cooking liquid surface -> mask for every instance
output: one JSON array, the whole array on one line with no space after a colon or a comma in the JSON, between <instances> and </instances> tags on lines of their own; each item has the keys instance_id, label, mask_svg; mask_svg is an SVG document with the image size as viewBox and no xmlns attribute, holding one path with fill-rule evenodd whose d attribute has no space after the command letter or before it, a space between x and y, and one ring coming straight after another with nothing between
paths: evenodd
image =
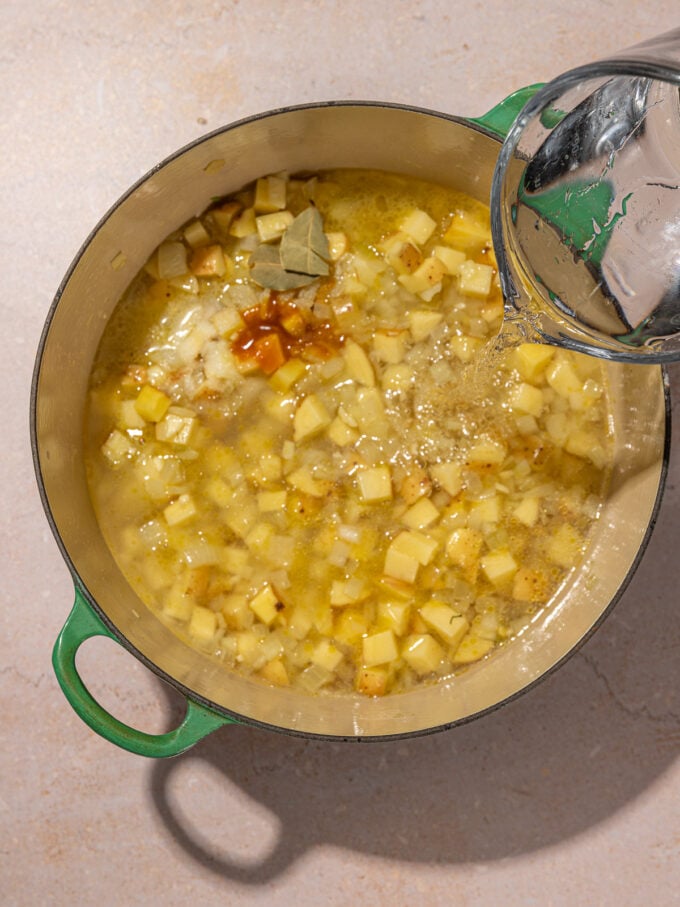
<instances>
[{"instance_id":1,"label":"cooking liquid surface","mask_svg":"<svg viewBox=\"0 0 680 907\"><path fill-rule=\"evenodd\" d=\"M311 693L356 690L370 696L396 692L461 671L522 631L578 563L605 492L611 457L606 390L600 362L571 352L531 344L498 351L495 345L503 314L485 207L446 188L377 172L337 171L267 184L277 202L259 184L218 205L162 245L122 300L105 332L92 373L85 439L91 492L104 537L140 599L189 644L211 653L226 666L274 684L297 686ZM330 272L297 289L279 292L253 283L248 265L264 218L285 209L294 218L312 201L329 237ZM181 273L162 274L166 254Z\"/></svg>"}]
</instances>

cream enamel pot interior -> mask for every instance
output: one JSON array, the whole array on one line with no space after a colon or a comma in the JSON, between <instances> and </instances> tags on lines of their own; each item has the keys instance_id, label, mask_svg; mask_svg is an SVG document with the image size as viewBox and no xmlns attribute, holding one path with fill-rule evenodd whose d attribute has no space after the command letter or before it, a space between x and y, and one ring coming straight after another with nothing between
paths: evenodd
<instances>
[{"instance_id":1,"label":"cream enamel pot interior","mask_svg":"<svg viewBox=\"0 0 680 907\"><path fill-rule=\"evenodd\" d=\"M554 603L517 639L455 679L378 700L357 696L311 696L291 689L270 687L225 671L215 661L184 644L141 603L120 572L100 532L88 494L82 444L84 403L91 364L105 325L127 284L165 236L208 206L212 199L236 190L263 174L284 170L291 172L337 167L364 167L396 171L450 185L486 202L502 136L531 90L509 99L480 121L470 121L406 107L363 103L336 103L285 109L245 120L206 136L163 162L129 191L100 222L83 247L60 288L43 332L34 378L31 423L37 476L47 515L76 584L76 604L54 648L54 666L63 690L80 716L101 735L130 750L152 756L174 755L217 727L234 720L305 735L363 740L425 733L462 723L508 701L559 665L599 624L633 573L651 530L661 495L668 454L668 404L663 372L656 366L607 364L612 391L616 449L614 474L605 508L590 539L584 566L575 572ZM143 734L116 721L90 696L75 668L75 653L85 638L96 634L112 636L188 699L187 714L180 728L161 736Z\"/></svg>"}]
</instances>

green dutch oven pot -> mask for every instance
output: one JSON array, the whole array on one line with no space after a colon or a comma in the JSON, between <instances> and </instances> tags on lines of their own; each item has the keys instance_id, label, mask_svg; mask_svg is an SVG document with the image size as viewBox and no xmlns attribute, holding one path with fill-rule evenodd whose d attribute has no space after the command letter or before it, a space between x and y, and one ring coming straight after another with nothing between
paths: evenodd
<instances>
[{"instance_id":1,"label":"green dutch oven pot","mask_svg":"<svg viewBox=\"0 0 680 907\"><path fill-rule=\"evenodd\" d=\"M449 728L491 711L526 690L561 664L595 629L619 597L642 555L659 505L668 459L668 394L663 372L658 366L608 364L615 438L615 463L609 495L589 541L584 565L572 575L554 603L523 635L456 678L378 700L354 695L314 696L288 688L274 688L225 670L218 662L184 644L141 603L121 573L102 537L88 494L83 457L83 414L90 369L102 332L120 296L155 247L173 230L206 208L213 198L233 192L264 173L350 167L390 170L452 186L486 203L501 142L517 114L539 85L516 92L480 119L464 119L406 106L358 102L338 102L281 109L241 121L211 133L168 158L137 183L104 217L84 244L59 289L47 319L38 352L31 397L31 432L37 478L48 519L75 582L75 604L53 648L53 665L64 694L80 717L101 736L134 753L157 757L179 754L222 725L240 722L317 738L369 740L396 738ZM96 634L116 640L186 698L187 710L179 728L159 736L143 733L116 720L90 695L74 663L78 647Z\"/></svg>"}]
</instances>

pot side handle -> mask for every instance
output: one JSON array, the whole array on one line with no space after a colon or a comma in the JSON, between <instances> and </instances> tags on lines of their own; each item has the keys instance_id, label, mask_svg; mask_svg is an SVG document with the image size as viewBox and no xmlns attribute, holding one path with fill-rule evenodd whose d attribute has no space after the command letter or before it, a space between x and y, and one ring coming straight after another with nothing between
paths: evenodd
<instances>
[{"instance_id":1,"label":"pot side handle","mask_svg":"<svg viewBox=\"0 0 680 907\"><path fill-rule=\"evenodd\" d=\"M470 118L469 122L474 123L504 139L512 124L523 107L545 83L537 83L517 90L496 105L490 110L479 118Z\"/></svg>"},{"instance_id":2,"label":"pot side handle","mask_svg":"<svg viewBox=\"0 0 680 907\"><path fill-rule=\"evenodd\" d=\"M52 663L58 681L65 696L74 710L87 725L99 735L122 748L139 755L158 758L178 755L221 726L235 722L186 697L187 709L183 720L179 726L170 732L158 735L146 733L133 728L116 719L95 700L81 679L75 664L76 653L81 644L93 636L104 636L119 642L90 607L77 587L74 605L57 639L53 650Z\"/></svg>"}]
</instances>

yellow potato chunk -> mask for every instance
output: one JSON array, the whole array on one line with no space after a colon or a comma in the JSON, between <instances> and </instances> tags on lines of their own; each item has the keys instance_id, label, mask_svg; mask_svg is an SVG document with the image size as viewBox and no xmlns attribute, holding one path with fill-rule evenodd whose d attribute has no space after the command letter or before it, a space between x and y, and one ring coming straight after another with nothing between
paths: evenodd
<instances>
[{"instance_id":1,"label":"yellow potato chunk","mask_svg":"<svg viewBox=\"0 0 680 907\"><path fill-rule=\"evenodd\" d=\"M461 212L454 216L444 235L444 240L452 246L469 254L476 254L486 247L491 245L491 231L487 224L482 223L472 215Z\"/></svg>"},{"instance_id":2,"label":"yellow potato chunk","mask_svg":"<svg viewBox=\"0 0 680 907\"><path fill-rule=\"evenodd\" d=\"M412 529L417 530L425 529L437 521L440 515L439 511L429 498L423 497L410 507L402 517L402 522Z\"/></svg>"},{"instance_id":3,"label":"yellow potato chunk","mask_svg":"<svg viewBox=\"0 0 680 907\"><path fill-rule=\"evenodd\" d=\"M458 273L458 290L464 295L478 298L485 299L489 296L494 272L492 267L488 265L478 263L467 259L459 268Z\"/></svg>"},{"instance_id":4,"label":"yellow potato chunk","mask_svg":"<svg viewBox=\"0 0 680 907\"><path fill-rule=\"evenodd\" d=\"M294 440L297 442L313 436L329 425L331 421L331 417L323 403L315 394L309 394L304 399L295 412L294 419Z\"/></svg>"},{"instance_id":5,"label":"yellow potato chunk","mask_svg":"<svg viewBox=\"0 0 680 907\"><path fill-rule=\"evenodd\" d=\"M452 657L454 664L465 664L472 663L481 659L493 649L494 645L494 641L476 635L470 632L463 639Z\"/></svg>"},{"instance_id":6,"label":"yellow potato chunk","mask_svg":"<svg viewBox=\"0 0 680 907\"><path fill-rule=\"evenodd\" d=\"M207 644L214 638L217 627L217 622L215 613L211 610L207 608L199 606L194 606L188 626L189 635L199 644Z\"/></svg>"},{"instance_id":7,"label":"yellow potato chunk","mask_svg":"<svg viewBox=\"0 0 680 907\"><path fill-rule=\"evenodd\" d=\"M566 523L558 528L549 540L547 547L547 556L554 563L564 568L572 567L576 562L581 554L583 546L583 539L576 529Z\"/></svg>"},{"instance_id":8,"label":"yellow potato chunk","mask_svg":"<svg viewBox=\"0 0 680 907\"><path fill-rule=\"evenodd\" d=\"M381 601L378 606L378 623L385 625L390 629L398 636L403 636L408 629L410 613L410 605L408 601L393 601Z\"/></svg>"},{"instance_id":9,"label":"yellow potato chunk","mask_svg":"<svg viewBox=\"0 0 680 907\"><path fill-rule=\"evenodd\" d=\"M387 671L383 668L375 667L363 668L357 672L356 683L356 690L366 696L381 696L387 694L388 680L388 676Z\"/></svg>"},{"instance_id":10,"label":"yellow potato chunk","mask_svg":"<svg viewBox=\"0 0 680 907\"><path fill-rule=\"evenodd\" d=\"M271 213L283 210L286 206L286 201L287 181L282 177L271 175L266 177L261 178L256 181L254 205L255 212L259 214L264 214Z\"/></svg>"},{"instance_id":11,"label":"yellow potato chunk","mask_svg":"<svg viewBox=\"0 0 680 907\"><path fill-rule=\"evenodd\" d=\"M301 360L296 358L291 358L276 370L269 379L270 386L279 393L286 393L305 373L307 369L307 365Z\"/></svg>"},{"instance_id":12,"label":"yellow potato chunk","mask_svg":"<svg viewBox=\"0 0 680 907\"><path fill-rule=\"evenodd\" d=\"M372 365L367 355L361 346L357 343L351 340L347 340L344 345L343 350L343 357L348 374L352 379L365 386L370 387L375 386L375 373Z\"/></svg>"},{"instance_id":13,"label":"yellow potato chunk","mask_svg":"<svg viewBox=\"0 0 680 907\"><path fill-rule=\"evenodd\" d=\"M321 640L314 649L311 655L311 659L312 663L324 668L329 671L334 672L343 660L343 653L333 643L328 640Z\"/></svg>"},{"instance_id":14,"label":"yellow potato chunk","mask_svg":"<svg viewBox=\"0 0 680 907\"><path fill-rule=\"evenodd\" d=\"M555 360L546 371L546 377L549 385L560 395L567 398L573 393L582 390L582 382L572 365L566 358L560 357Z\"/></svg>"},{"instance_id":15,"label":"yellow potato chunk","mask_svg":"<svg viewBox=\"0 0 680 907\"><path fill-rule=\"evenodd\" d=\"M438 667L444 655L443 649L430 633L408 636L402 648L402 656L406 662L417 674L422 675L434 672Z\"/></svg>"},{"instance_id":16,"label":"yellow potato chunk","mask_svg":"<svg viewBox=\"0 0 680 907\"><path fill-rule=\"evenodd\" d=\"M391 630L387 630L363 638L362 649L363 663L365 667L372 667L378 665L385 664L396 659L399 654L398 649L394 635Z\"/></svg>"},{"instance_id":17,"label":"yellow potato chunk","mask_svg":"<svg viewBox=\"0 0 680 907\"><path fill-rule=\"evenodd\" d=\"M525 343L518 346L513 352L513 356L514 362L522 378L526 381L532 382L537 380L553 357L555 352L554 348L546 345L534 343Z\"/></svg>"},{"instance_id":18,"label":"yellow potato chunk","mask_svg":"<svg viewBox=\"0 0 680 907\"><path fill-rule=\"evenodd\" d=\"M492 583L496 586L501 586L512 579L518 568L518 564L509 551L505 550L496 550L489 553L481 558L480 562L483 572Z\"/></svg>"},{"instance_id":19,"label":"yellow potato chunk","mask_svg":"<svg viewBox=\"0 0 680 907\"><path fill-rule=\"evenodd\" d=\"M287 686L291 683L283 661L280 656L268 662L260 671L260 675L269 682L277 686Z\"/></svg>"},{"instance_id":20,"label":"yellow potato chunk","mask_svg":"<svg viewBox=\"0 0 680 907\"><path fill-rule=\"evenodd\" d=\"M445 603L433 600L420 608L419 613L427 626L435 632L451 646L456 647L469 629L468 621L459 613Z\"/></svg>"},{"instance_id":21,"label":"yellow potato chunk","mask_svg":"<svg viewBox=\"0 0 680 907\"><path fill-rule=\"evenodd\" d=\"M277 616L280 609L280 603L276 594L268 583L262 590L249 600L249 606L259 620L266 625L270 625Z\"/></svg>"},{"instance_id":22,"label":"yellow potato chunk","mask_svg":"<svg viewBox=\"0 0 680 907\"><path fill-rule=\"evenodd\" d=\"M429 564L437 548L438 544L437 540L423 533L415 531L401 532L392 543L390 548L400 552L415 559L420 565L425 566Z\"/></svg>"},{"instance_id":23,"label":"yellow potato chunk","mask_svg":"<svg viewBox=\"0 0 680 907\"><path fill-rule=\"evenodd\" d=\"M512 516L521 523L529 527L534 526L538 519L540 508L540 499L536 496L527 496L516 506L512 512Z\"/></svg>"},{"instance_id":24,"label":"yellow potato chunk","mask_svg":"<svg viewBox=\"0 0 680 907\"><path fill-rule=\"evenodd\" d=\"M410 236L414 241L420 245L425 244L436 228L436 222L424 211L420 209L415 209L404 219L400 225L400 230Z\"/></svg>"},{"instance_id":25,"label":"yellow potato chunk","mask_svg":"<svg viewBox=\"0 0 680 907\"><path fill-rule=\"evenodd\" d=\"M438 258L443 263L446 270L450 275L457 275L461 266L466 259L465 253L461 251L447 246L439 245L434 248L433 252L434 256Z\"/></svg>"},{"instance_id":26,"label":"yellow potato chunk","mask_svg":"<svg viewBox=\"0 0 680 907\"><path fill-rule=\"evenodd\" d=\"M145 385L142 389L134 402L135 408L140 416L147 421L154 422L159 422L165 415L171 404L170 398L161 391L151 385Z\"/></svg>"},{"instance_id":27,"label":"yellow potato chunk","mask_svg":"<svg viewBox=\"0 0 680 907\"><path fill-rule=\"evenodd\" d=\"M536 417L540 416L544 407L544 395L541 389L523 381L515 390L511 396L510 401L513 408L532 415Z\"/></svg>"},{"instance_id":28,"label":"yellow potato chunk","mask_svg":"<svg viewBox=\"0 0 680 907\"><path fill-rule=\"evenodd\" d=\"M419 343L431 334L434 329L443 321L443 313L434 311L421 309L417 309L410 312L409 317L411 335L414 342Z\"/></svg>"},{"instance_id":29,"label":"yellow potato chunk","mask_svg":"<svg viewBox=\"0 0 680 907\"><path fill-rule=\"evenodd\" d=\"M549 588L549 583L548 578L544 572L522 567L516 573L514 578L512 594L513 598L524 601L537 603L546 602Z\"/></svg>"},{"instance_id":30,"label":"yellow potato chunk","mask_svg":"<svg viewBox=\"0 0 680 907\"><path fill-rule=\"evenodd\" d=\"M273 213L260 215L255 218L256 228L261 242L268 243L280 238L293 221L293 216L291 212L287 211L279 211Z\"/></svg>"},{"instance_id":31,"label":"yellow potato chunk","mask_svg":"<svg viewBox=\"0 0 680 907\"><path fill-rule=\"evenodd\" d=\"M392 485L390 468L386 465L365 469L357 473L357 480L361 497L365 501L369 503L375 503L390 500L392 497Z\"/></svg>"},{"instance_id":32,"label":"yellow potato chunk","mask_svg":"<svg viewBox=\"0 0 680 907\"><path fill-rule=\"evenodd\" d=\"M479 531L465 527L461 527L454 530L449 538L446 548L449 559L455 564L465 568L469 567L477 563L484 539Z\"/></svg>"}]
</instances>

